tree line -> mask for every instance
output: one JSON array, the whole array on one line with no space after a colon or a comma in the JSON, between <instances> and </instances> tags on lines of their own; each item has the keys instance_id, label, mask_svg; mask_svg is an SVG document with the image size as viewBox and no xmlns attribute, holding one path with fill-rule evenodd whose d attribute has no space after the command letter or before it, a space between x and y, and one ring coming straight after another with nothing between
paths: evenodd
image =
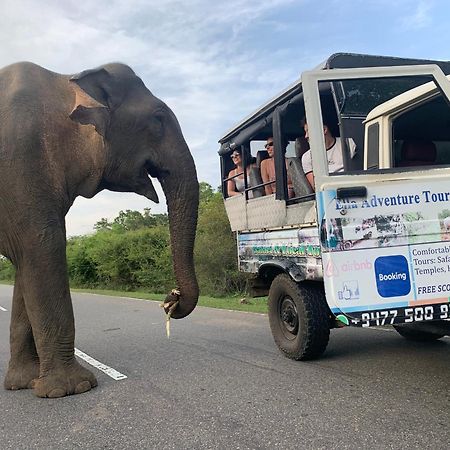
<instances>
[{"instance_id":1,"label":"tree line","mask_svg":"<svg viewBox=\"0 0 450 450\"><path fill-rule=\"evenodd\" d=\"M89 235L70 237L67 242L67 258L69 278L72 287L113 289L129 291L138 290L156 293L165 293L176 286L172 265L168 219L167 214L152 214L150 209L146 209L142 212L129 210L120 212L118 216L111 221L102 219L94 225L95 232ZM194 254L196 268L201 294L216 296L227 295L245 291L246 277L237 271L236 239L230 228L220 192L214 191L208 183L200 182L200 193L199 215ZM0 258L0 280L14 280L14 270L8 259Z\"/></svg>"}]
</instances>

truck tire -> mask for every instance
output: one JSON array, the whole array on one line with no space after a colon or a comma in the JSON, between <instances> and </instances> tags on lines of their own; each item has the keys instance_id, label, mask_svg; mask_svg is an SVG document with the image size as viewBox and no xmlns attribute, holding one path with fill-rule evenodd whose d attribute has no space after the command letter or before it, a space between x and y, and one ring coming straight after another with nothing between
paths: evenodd
<instances>
[{"instance_id":1,"label":"truck tire","mask_svg":"<svg viewBox=\"0 0 450 450\"><path fill-rule=\"evenodd\" d=\"M406 324L397 325L393 325L394 329L403 337L409 340L420 342L428 342L437 340L445 336L445 334L441 334L437 332L428 331L420 329L420 324L415 323L411 325Z\"/></svg>"},{"instance_id":2,"label":"truck tire","mask_svg":"<svg viewBox=\"0 0 450 450\"><path fill-rule=\"evenodd\" d=\"M325 350L328 343L330 331L328 312L323 285L312 282L295 283L287 274L280 274L273 280L269 292L269 321L273 337L280 350L288 357L295 360L306 360L319 357Z\"/></svg>"}]
</instances>

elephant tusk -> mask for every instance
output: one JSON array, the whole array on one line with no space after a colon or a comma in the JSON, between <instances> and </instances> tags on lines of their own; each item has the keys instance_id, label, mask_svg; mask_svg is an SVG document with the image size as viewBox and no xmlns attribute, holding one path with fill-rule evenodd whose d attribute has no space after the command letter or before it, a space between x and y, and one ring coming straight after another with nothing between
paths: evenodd
<instances>
[{"instance_id":1,"label":"elephant tusk","mask_svg":"<svg viewBox=\"0 0 450 450\"><path fill-rule=\"evenodd\" d=\"M170 338L170 319L173 312L177 307L179 303L179 298L181 294L179 289L172 289L169 295L168 294L164 303L160 304L161 307L163 307L167 315L166 318L166 333L168 338Z\"/></svg>"},{"instance_id":2,"label":"elephant tusk","mask_svg":"<svg viewBox=\"0 0 450 450\"><path fill-rule=\"evenodd\" d=\"M168 338L170 338L170 319L173 312L175 310L179 303L179 301L175 301L169 308L169 310L167 314L166 321L166 333Z\"/></svg>"}]
</instances>

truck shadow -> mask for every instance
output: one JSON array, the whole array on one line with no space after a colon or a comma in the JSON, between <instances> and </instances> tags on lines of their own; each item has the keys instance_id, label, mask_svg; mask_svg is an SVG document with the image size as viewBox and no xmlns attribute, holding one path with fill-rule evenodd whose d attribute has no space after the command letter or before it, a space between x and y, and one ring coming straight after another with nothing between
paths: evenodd
<instances>
[{"instance_id":1,"label":"truck shadow","mask_svg":"<svg viewBox=\"0 0 450 450\"><path fill-rule=\"evenodd\" d=\"M391 328L382 330L374 328L372 329L355 329L333 330L331 332L329 345L322 359L333 360L340 360L350 358L369 358L374 359L389 356L398 358L398 362L412 358L420 358L421 360L431 358L444 358L447 366L450 370L450 360L449 356L450 348L450 338L445 337L435 341L427 342L418 342L407 340L401 336Z\"/></svg>"}]
</instances>

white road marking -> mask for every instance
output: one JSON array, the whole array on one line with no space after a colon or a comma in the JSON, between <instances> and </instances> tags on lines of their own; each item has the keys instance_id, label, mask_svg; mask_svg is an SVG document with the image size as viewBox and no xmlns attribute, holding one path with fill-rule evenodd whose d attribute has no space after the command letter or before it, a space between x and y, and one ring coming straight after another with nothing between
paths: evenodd
<instances>
[{"instance_id":1,"label":"white road marking","mask_svg":"<svg viewBox=\"0 0 450 450\"><path fill-rule=\"evenodd\" d=\"M7 309L4 308L0 306L0 310L6 312L7 312Z\"/></svg>"},{"instance_id":2,"label":"white road marking","mask_svg":"<svg viewBox=\"0 0 450 450\"><path fill-rule=\"evenodd\" d=\"M87 362L89 364L103 372L115 380L119 380L126 379L127 376L104 364L93 358L76 348L75 349L75 355Z\"/></svg>"}]
</instances>

